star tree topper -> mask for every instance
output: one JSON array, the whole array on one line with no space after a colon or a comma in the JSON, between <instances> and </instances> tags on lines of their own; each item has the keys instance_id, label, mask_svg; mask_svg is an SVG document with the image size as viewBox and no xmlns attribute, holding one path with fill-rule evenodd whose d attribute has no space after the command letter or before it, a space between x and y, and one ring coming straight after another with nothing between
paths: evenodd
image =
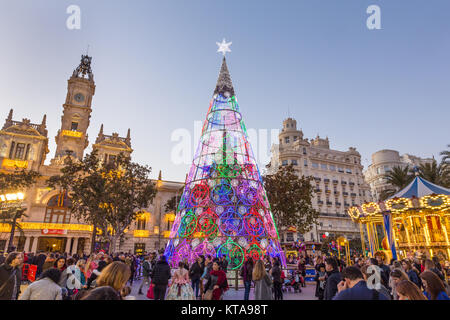
<instances>
[{"instance_id":1,"label":"star tree topper","mask_svg":"<svg viewBox=\"0 0 450 320\"><path fill-rule=\"evenodd\" d=\"M221 43L217 42L215 43L219 46L219 50L218 48L217 52L221 52L225 57L226 52L231 52L230 48L229 47L232 43L233 42L229 42L227 43L224 38L223 41Z\"/></svg>"}]
</instances>

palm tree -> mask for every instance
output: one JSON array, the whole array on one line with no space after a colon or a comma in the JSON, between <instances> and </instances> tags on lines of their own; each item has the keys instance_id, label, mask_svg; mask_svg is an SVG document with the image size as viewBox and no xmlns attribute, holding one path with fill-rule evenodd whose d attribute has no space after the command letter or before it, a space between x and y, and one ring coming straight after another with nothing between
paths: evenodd
<instances>
[{"instance_id":1,"label":"palm tree","mask_svg":"<svg viewBox=\"0 0 450 320\"><path fill-rule=\"evenodd\" d=\"M419 165L419 175L426 180L438 185L445 187L450 187L450 164L443 161L439 164L437 162L434 158L432 163L427 163Z\"/></svg>"},{"instance_id":2,"label":"palm tree","mask_svg":"<svg viewBox=\"0 0 450 320\"><path fill-rule=\"evenodd\" d=\"M410 171L409 166L403 168L399 166L394 166L390 172L384 175L384 178L390 186L386 189L381 192L379 197L381 201L386 199L393 195L400 190L404 188L413 180L414 176Z\"/></svg>"},{"instance_id":3,"label":"palm tree","mask_svg":"<svg viewBox=\"0 0 450 320\"><path fill-rule=\"evenodd\" d=\"M440 153L443 157L441 161L445 163L450 164L450 150L445 150ZM450 144L446 147L450 148Z\"/></svg>"}]
</instances>

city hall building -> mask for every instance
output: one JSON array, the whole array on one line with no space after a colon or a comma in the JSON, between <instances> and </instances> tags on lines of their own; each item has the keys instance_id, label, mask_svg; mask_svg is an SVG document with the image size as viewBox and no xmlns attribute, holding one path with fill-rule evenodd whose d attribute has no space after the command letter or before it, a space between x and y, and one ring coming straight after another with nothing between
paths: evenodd
<instances>
[{"instance_id":1,"label":"city hall building","mask_svg":"<svg viewBox=\"0 0 450 320\"><path fill-rule=\"evenodd\" d=\"M48 165L44 164L48 154L48 132L46 126L46 114L40 123L32 123L29 119L13 120L13 110L10 111L0 132L0 172L12 173L17 167L39 172L41 176L32 188L21 191L26 195L22 206L26 206L26 216L20 220L21 231L16 229L13 244L18 251L33 252L40 250L76 253L90 252L93 227L74 218L69 209L70 200L64 192L47 187L46 180L51 176L60 174L60 170L63 166L67 157L82 159L89 144L88 137L86 133L89 126L92 109L92 102L96 88L91 67L91 57L85 55L69 79L61 120L61 126L56 135L56 152ZM160 173L159 179L155 181L158 191L152 205L145 209L139 217L130 227L123 239L117 244L118 251L133 252L152 251L164 247L174 218L174 212L166 212L164 207L167 201L176 195L181 195L184 183L167 181L163 181ZM92 149L97 151L101 161L112 161L119 153L132 154L130 131L129 129L125 138L116 133L109 135L104 134L102 124ZM8 249L11 228L8 224L0 224L0 251ZM96 243L97 248L104 248L104 244Z\"/></svg>"}]
</instances>

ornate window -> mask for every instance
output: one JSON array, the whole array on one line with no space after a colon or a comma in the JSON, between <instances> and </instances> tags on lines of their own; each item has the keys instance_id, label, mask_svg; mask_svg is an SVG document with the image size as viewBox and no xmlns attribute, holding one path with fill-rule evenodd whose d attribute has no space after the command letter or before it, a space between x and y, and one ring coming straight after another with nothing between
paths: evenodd
<instances>
[{"instance_id":1,"label":"ornate window","mask_svg":"<svg viewBox=\"0 0 450 320\"><path fill-rule=\"evenodd\" d=\"M47 204L46 211L44 219L44 223L70 223L70 218L71 214L69 209L71 204L70 200L68 197L66 192L64 192L54 196L49 200Z\"/></svg>"},{"instance_id":2,"label":"ornate window","mask_svg":"<svg viewBox=\"0 0 450 320\"><path fill-rule=\"evenodd\" d=\"M145 211L143 211L137 216L136 221L136 229L134 230L147 230L146 226L148 221L149 221L150 215L151 214Z\"/></svg>"}]
</instances>

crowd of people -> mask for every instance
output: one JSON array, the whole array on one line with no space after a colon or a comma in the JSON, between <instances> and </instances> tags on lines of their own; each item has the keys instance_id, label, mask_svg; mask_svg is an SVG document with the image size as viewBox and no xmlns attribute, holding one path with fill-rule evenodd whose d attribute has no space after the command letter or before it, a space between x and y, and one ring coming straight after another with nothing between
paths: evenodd
<instances>
[{"instance_id":1,"label":"crowd of people","mask_svg":"<svg viewBox=\"0 0 450 320\"><path fill-rule=\"evenodd\" d=\"M333 257L316 257L314 264L316 271L316 285L315 296L321 300L449 300L449 286L447 280L447 271L442 262L436 257L420 260L415 258L398 261L392 259L389 265L385 264L384 255L376 255L375 258L353 257L352 265L346 266L344 262Z\"/></svg>"},{"instance_id":2,"label":"crowd of people","mask_svg":"<svg viewBox=\"0 0 450 320\"><path fill-rule=\"evenodd\" d=\"M221 300L229 288L227 276L228 262L224 257L200 256L191 264L186 260L178 262L177 268L171 268L163 251L135 255L127 253L108 254L102 251L89 255L72 255L41 252L30 254L11 252L6 257L0 254L0 300L132 300L137 298L130 293L134 281L140 280L137 295L146 295L149 299L160 300ZM315 266L315 296L320 300L449 300L448 292L447 271L436 257L432 259L407 259L399 261L392 260L389 265L385 265L384 256L378 255L374 258L354 257L351 265L347 266L344 261L331 256L312 256L302 253L298 258L292 255L287 257L288 270L283 269L281 262L277 257L266 257L255 261L248 256L240 268L239 273L244 285L243 300L249 300L251 288L254 287L254 300L282 300L284 290L291 287L298 293L305 284L307 266ZM20 290L25 278L23 272L23 264L36 265L36 279Z\"/></svg>"}]
</instances>

